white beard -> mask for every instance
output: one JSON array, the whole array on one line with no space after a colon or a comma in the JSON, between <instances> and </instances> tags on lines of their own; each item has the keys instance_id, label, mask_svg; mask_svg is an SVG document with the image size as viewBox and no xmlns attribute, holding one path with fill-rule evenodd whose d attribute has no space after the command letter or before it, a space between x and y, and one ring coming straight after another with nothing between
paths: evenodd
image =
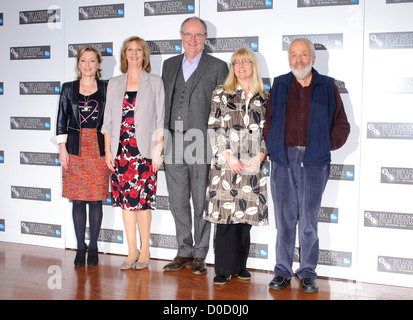
<instances>
[{"instance_id":1,"label":"white beard","mask_svg":"<svg viewBox=\"0 0 413 320\"><path fill-rule=\"evenodd\" d=\"M300 71L296 70L294 66L290 66L290 68L292 72L297 79L302 80L307 77L307 75L311 72L312 68L312 59L311 59L308 65L304 66L306 67Z\"/></svg>"}]
</instances>

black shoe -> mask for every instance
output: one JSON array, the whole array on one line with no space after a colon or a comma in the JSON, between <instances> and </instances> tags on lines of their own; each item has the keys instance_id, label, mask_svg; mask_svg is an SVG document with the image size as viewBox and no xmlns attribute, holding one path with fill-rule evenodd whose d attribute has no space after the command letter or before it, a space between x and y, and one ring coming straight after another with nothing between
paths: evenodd
<instances>
[{"instance_id":1,"label":"black shoe","mask_svg":"<svg viewBox=\"0 0 413 320\"><path fill-rule=\"evenodd\" d=\"M243 269L241 272L237 273L238 278L242 280L250 280L251 278L251 274L246 270L248 269Z\"/></svg>"},{"instance_id":2,"label":"black shoe","mask_svg":"<svg viewBox=\"0 0 413 320\"><path fill-rule=\"evenodd\" d=\"M281 290L285 288L290 282L292 280L288 279L287 279L281 276L275 276L272 281L269 283L269 287L272 289L277 290Z\"/></svg>"},{"instance_id":3,"label":"black shoe","mask_svg":"<svg viewBox=\"0 0 413 320\"><path fill-rule=\"evenodd\" d=\"M305 279L301 279L302 288L304 292L311 293L318 292L318 287L315 280L310 278L303 278Z\"/></svg>"},{"instance_id":4,"label":"black shoe","mask_svg":"<svg viewBox=\"0 0 413 320\"><path fill-rule=\"evenodd\" d=\"M219 285L225 285L231 278L231 276L219 275L218 275L214 277L214 284Z\"/></svg>"},{"instance_id":5,"label":"black shoe","mask_svg":"<svg viewBox=\"0 0 413 320\"><path fill-rule=\"evenodd\" d=\"M98 260L99 262L98 255L98 249L89 249L88 254L87 261L87 265L89 266L93 266L98 265Z\"/></svg>"},{"instance_id":6,"label":"black shoe","mask_svg":"<svg viewBox=\"0 0 413 320\"><path fill-rule=\"evenodd\" d=\"M76 256L74 262L75 267L81 267L85 265L85 263L86 249L84 250L77 250Z\"/></svg>"}]
</instances>

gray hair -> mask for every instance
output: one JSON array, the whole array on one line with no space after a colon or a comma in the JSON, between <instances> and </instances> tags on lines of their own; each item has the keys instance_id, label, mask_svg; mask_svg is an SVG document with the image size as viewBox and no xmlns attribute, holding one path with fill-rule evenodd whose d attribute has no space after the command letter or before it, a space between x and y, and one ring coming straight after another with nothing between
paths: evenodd
<instances>
[{"instance_id":1,"label":"gray hair","mask_svg":"<svg viewBox=\"0 0 413 320\"><path fill-rule=\"evenodd\" d=\"M315 45L309 39L305 38L296 38L291 41L289 48L294 44L292 43L304 41L305 42L309 45L311 52L311 56L314 57L315 55Z\"/></svg>"},{"instance_id":2,"label":"gray hair","mask_svg":"<svg viewBox=\"0 0 413 320\"><path fill-rule=\"evenodd\" d=\"M200 22L203 26L204 30L204 33L207 34L207 26L205 22L205 21L198 17L194 16L192 17L188 17L190 18L185 19L181 25L180 31L182 34L183 30L185 23L186 23L191 20L196 20Z\"/></svg>"}]
</instances>

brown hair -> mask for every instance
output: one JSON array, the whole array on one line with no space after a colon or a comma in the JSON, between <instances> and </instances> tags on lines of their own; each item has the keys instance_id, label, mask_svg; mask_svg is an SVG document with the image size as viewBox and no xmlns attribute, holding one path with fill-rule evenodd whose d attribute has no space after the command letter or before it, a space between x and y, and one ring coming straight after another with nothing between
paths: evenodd
<instances>
[{"instance_id":1,"label":"brown hair","mask_svg":"<svg viewBox=\"0 0 413 320\"><path fill-rule=\"evenodd\" d=\"M130 43L134 41L143 49L144 57L142 64L142 69L149 73L151 72L150 55L151 53L148 45L145 40L136 36L132 36L125 40L122 47L121 52L121 64L120 68L122 73L127 73L128 67L128 63L126 57L126 51L130 44Z\"/></svg>"},{"instance_id":2,"label":"brown hair","mask_svg":"<svg viewBox=\"0 0 413 320\"><path fill-rule=\"evenodd\" d=\"M84 45L79 51L77 55L77 63L76 65L77 79L80 80L82 76L81 72L78 67L78 62L79 64L80 59L85 52L90 51L95 53L98 61L100 63L102 63L103 60L101 54L99 50L90 45ZM95 77L96 79L100 79L101 77L101 73L102 69L98 68L96 71Z\"/></svg>"}]
</instances>

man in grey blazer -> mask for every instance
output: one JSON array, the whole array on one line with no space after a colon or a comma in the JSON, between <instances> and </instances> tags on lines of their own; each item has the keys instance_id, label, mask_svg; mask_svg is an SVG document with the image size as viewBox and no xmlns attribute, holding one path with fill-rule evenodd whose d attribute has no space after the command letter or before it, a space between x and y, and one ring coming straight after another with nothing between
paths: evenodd
<instances>
[{"instance_id":1,"label":"man in grey blazer","mask_svg":"<svg viewBox=\"0 0 413 320\"><path fill-rule=\"evenodd\" d=\"M176 257L164 267L164 271L176 271L188 266L192 266L192 273L197 274L203 274L207 272L205 259L208 252L211 226L202 217L208 178L209 165L208 156L210 147L207 137L208 120L210 111L212 93L216 86L223 83L228 73L228 67L226 63L204 52L204 46L207 35L207 27L204 21L197 17L192 17L185 20L181 26L181 36L185 53L168 59L163 63L162 77L165 89L165 153L164 162L166 179L169 196L170 208L175 221L178 250ZM190 198L192 198L193 214L191 208Z\"/></svg>"}]
</instances>

